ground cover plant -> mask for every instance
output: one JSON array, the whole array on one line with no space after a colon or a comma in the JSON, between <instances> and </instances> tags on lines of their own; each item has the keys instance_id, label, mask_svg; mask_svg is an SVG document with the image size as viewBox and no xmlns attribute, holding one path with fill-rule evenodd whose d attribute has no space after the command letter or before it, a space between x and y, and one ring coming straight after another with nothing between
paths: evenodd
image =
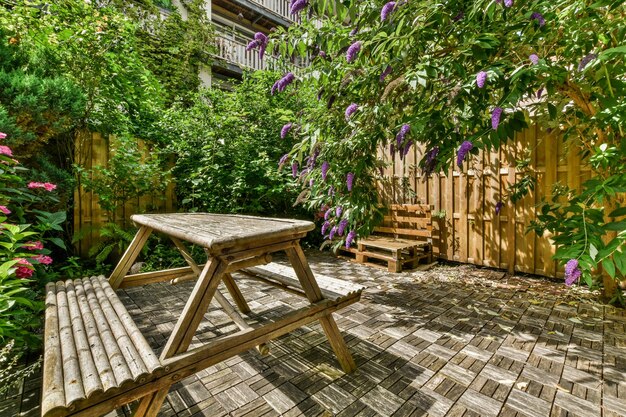
<instances>
[{"instance_id":1,"label":"ground cover plant","mask_svg":"<svg viewBox=\"0 0 626 417\"><path fill-rule=\"evenodd\" d=\"M603 0L592 2L577 0L548 1L496 0L431 2L427 1L292 1L292 13L302 16L303 24L275 32L266 43L267 52L291 59L295 56L312 56L312 65L302 74L285 73L277 80L269 94L296 94L302 85L312 83L318 93L319 107L290 121L300 139L284 161L301 177L303 186L309 190L308 205L326 212L322 233L331 240L348 246L359 236L367 235L382 216L376 186L383 162L377 155L382 146L401 157L418 142L427 150L419 165L425 174L444 171L452 164L459 170L467 170L478 151L496 149L529 124L529 113L542 129L559 130L569 152L580 152L592 168L594 178L584 183L579 191L558 186L550 200L543 202L533 229L539 233L549 230L557 246L556 259L565 266L566 284L582 281L591 285L601 268L612 278L604 283L612 286L626 275L626 225L623 198L626 187L626 142L623 129L626 116L625 88L626 10L621 1ZM519 199L535 184L531 174L511 188L509 198Z\"/></svg>"}]
</instances>

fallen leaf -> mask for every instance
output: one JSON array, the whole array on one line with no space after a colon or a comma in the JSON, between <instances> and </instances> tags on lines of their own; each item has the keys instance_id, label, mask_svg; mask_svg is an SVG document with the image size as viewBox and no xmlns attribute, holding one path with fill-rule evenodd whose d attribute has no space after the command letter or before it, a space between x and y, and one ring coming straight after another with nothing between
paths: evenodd
<instances>
[{"instance_id":1,"label":"fallen leaf","mask_svg":"<svg viewBox=\"0 0 626 417\"><path fill-rule=\"evenodd\" d=\"M516 383L516 387L521 390L525 389L528 385L528 382L521 382L517 384Z\"/></svg>"},{"instance_id":2,"label":"fallen leaf","mask_svg":"<svg viewBox=\"0 0 626 417\"><path fill-rule=\"evenodd\" d=\"M568 318L568 320L573 322L577 324L583 324L583 322L577 317L572 317Z\"/></svg>"}]
</instances>

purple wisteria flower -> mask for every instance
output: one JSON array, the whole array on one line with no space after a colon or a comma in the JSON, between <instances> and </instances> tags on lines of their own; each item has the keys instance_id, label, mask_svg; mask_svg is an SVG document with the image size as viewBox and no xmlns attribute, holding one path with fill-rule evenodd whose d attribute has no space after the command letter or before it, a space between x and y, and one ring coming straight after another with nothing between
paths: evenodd
<instances>
[{"instance_id":1,"label":"purple wisteria flower","mask_svg":"<svg viewBox=\"0 0 626 417\"><path fill-rule=\"evenodd\" d=\"M271 94L273 95L276 91L281 92L285 90L285 88L295 80L295 77L293 73L289 72L282 77L282 78L275 82L271 89Z\"/></svg>"},{"instance_id":2,"label":"purple wisteria flower","mask_svg":"<svg viewBox=\"0 0 626 417\"><path fill-rule=\"evenodd\" d=\"M531 20L536 20L538 23L540 28L541 27L542 27L546 24L545 19L542 14L537 12L533 12L530 17Z\"/></svg>"},{"instance_id":3,"label":"purple wisteria flower","mask_svg":"<svg viewBox=\"0 0 626 417\"><path fill-rule=\"evenodd\" d=\"M388 2L382 7L381 12L381 21L385 21L392 12L396 6L396 2L395 1L392 1Z\"/></svg>"},{"instance_id":4,"label":"purple wisteria flower","mask_svg":"<svg viewBox=\"0 0 626 417\"><path fill-rule=\"evenodd\" d=\"M435 146L427 152L425 156L424 168L423 169L424 175L429 176L433 171L436 165L436 158L438 154L440 149L438 146Z\"/></svg>"},{"instance_id":5,"label":"purple wisteria flower","mask_svg":"<svg viewBox=\"0 0 626 417\"><path fill-rule=\"evenodd\" d=\"M329 240L333 240L335 235L337 232L337 226L333 226L328 236Z\"/></svg>"},{"instance_id":6,"label":"purple wisteria flower","mask_svg":"<svg viewBox=\"0 0 626 417\"><path fill-rule=\"evenodd\" d=\"M298 162L294 162L292 165L292 174L293 178L296 178L298 174Z\"/></svg>"},{"instance_id":7,"label":"purple wisteria flower","mask_svg":"<svg viewBox=\"0 0 626 417\"><path fill-rule=\"evenodd\" d=\"M346 238L346 242L345 246L349 249L356 237L356 231L353 230L349 232Z\"/></svg>"},{"instance_id":8,"label":"purple wisteria flower","mask_svg":"<svg viewBox=\"0 0 626 417\"><path fill-rule=\"evenodd\" d=\"M336 101L336 97L337 96L333 95L329 98L327 105L327 109L330 109L334 103L335 99Z\"/></svg>"},{"instance_id":9,"label":"purple wisteria flower","mask_svg":"<svg viewBox=\"0 0 626 417\"><path fill-rule=\"evenodd\" d=\"M542 95L544 89L543 88L543 87L539 89L536 94L537 99L540 99Z\"/></svg>"},{"instance_id":10,"label":"purple wisteria flower","mask_svg":"<svg viewBox=\"0 0 626 417\"><path fill-rule=\"evenodd\" d=\"M335 216L338 218L340 218L343 212L343 210L342 206L337 206L335 212Z\"/></svg>"},{"instance_id":11,"label":"purple wisteria flower","mask_svg":"<svg viewBox=\"0 0 626 417\"><path fill-rule=\"evenodd\" d=\"M308 0L296 0L294 1L292 0L290 7L290 14L296 14L308 6Z\"/></svg>"},{"instance_id":12,"label":"purple wisteria flower","mask_svg":"<svg viewBox=\"0 0 626 417\"><path fill-rule=\"evenodd\" d=\"M268 37L260 31L254 34L254 39L247 45L246 50L247 51L251 50L257 47L259 48L259 59L263 59L264 54L268 43Z\"/></svg>"},{"instance_id":13,"label":"purple wisteria flower","mask_svg":"<svg viewBox=\"0 0 626 417\"><path fill-rule=\"evenodd\" d=\"M349 172L346 177L346 180L347 188L349 192L352 191L355 173Z\"/></svg>"},{"instance_id":14,"label":"purple wisteria flower","mask_svg":"<svg viewBox=\"0 0 626 417\"><path fill-rule=\"evenodd\" d=\"M343 236L345 229L348 225L348 220L346 219L342 219L339 224L337 230L337 232L339 236Z\"/></svg>"},{"instance_id":15,"label":"purple wisteria flower","mask_svg":"<svg viewBox=\"0 0 626 417\"><path fill-rule=\"evenodd\" d=\"M577 281L578 281L582 273L580 269L579 270L579 265L578 260L574 259L570 259L566 264L564 270L565 268L565 283L568 287L572 285Z\"/></svg>"},{"instance_id":16,"label":"purple wisteria flower","mask_svg":"<svg viewBox=\"0 0 626 417\"><path fill-rule=\"evenodd\" d=\"M284 164L285 164L289 156L289 154L284 154L280 159L278 164L280 169Z\"/></svg>"},{"instance_id":17,"label":"purple wisteria flower","mask_svg":"<svg viewBox=\"0 0 626 417\"><path fill-rule=\"evenodd\" d=\"M463 19L465 15L463 11L461 11L457 13L458 14L454 16L452 20L454 21L452 22L457 22Z\"/></svg>"},{"instance_id":18,"label":"purple wisteria flower","mask_svg":"<svg viewBox=\"0 0 626 417\"><path fill-rule=\"evenodd\" d=\"M492 112L491 120L492 124L492 128L495 130L498 128L503 110L502 108L498 107L496 107Z\"/></svg>"},{"instance_id":19,"label":"purple wisteria flower","mask_svg":"<svg viewBox=\"0 0 626 417\"><path fill-rule=\"evenodd\" d=\"M360 51L362 46L361 42L357 41L356 41L349 47L346 53L346 59L348 63L349 63L355 60L357 56Z\"/></svg>"},{"instance_id":20,"label":"purple wisteria flower","mask_svg":"<svg viewBox=\"0 0 626 417\"><path fill-rule=\"evenodd\" d=\"M321 229L321 234L324 235L326 234L326 232L331 225L329 221L325 221L322 226Z\"/></svg>"},{"instance_id":21,"label":"purple wisteria flower","mask_svg":"<svg viewBox=\"0 0 626 417\"><path fill-rule=\"evenodd\" d=\"M498 215L499 215L503 207L504 207L504 203L502 201L498 201L496 204L495 209L495 214Z\"/></svg>"},{"instance_id":22,"label":"purple wisteria flower","mask_svg":"<svg viewBox=\"0 0 626 417\"><path fill-rule=\"evenodd\" d=\"M508 8L512 7L514 2L513 0L504 0L504 6Z\"/></svg>"},{"instance_id":23,"label":"purple wisteria flower","mask_svg":"<svg viewBox=\"0 0 626 417\"><path fill-rule=\"evenodd\" d=\"M325 181L326 181L328 171L330 167L330 165L328 161L324 161L322 164L321 168L321 172L322 180Z\"/></svg>"},{"instance_id":24,"label":"purple wisteria flower","mask_svg":"<svg viewBox=\"0 0 626 417\"><path fill-rule=\"evenodd\" d=\"M349 120L352 115L358 110L359 107L356 103L352 103L346 108L345 113L345 119L348 120Z\"/></svg>"},{"instance_id":25,"label":"purple wisteria flower","mask_svg":"<svg viewBox=\"0 0 626 417\"><path fill-rule=\"evenodd\" d=\"M389 64L385 69L380 75L380 79L379 77L380 82L383 82L386 78L393 70L393 69Z\"/></svg>"},{"instance_id":26,"label":"purple wisteria flower","mask_svg":"<svg viewBox=\"0 0 626 417\"><path fill-rule=\"evenodd\" d=\"M409 151L411 146L412 146L413 142L412 140L409 140L404 147L402 151L401 156L403 157L407 155Z\"/></svg>"},{"instance_id":27,"label":"purple wisteria flower","mask_svg":"<svg viewBox=\"0 0 626 417\"><path fill-rule=\"evenodd\" d=\"M309 188L312 188L314 184L315 181L312 177L309 181Z\"/></svg>"},{"instance_id":28,"label":"purple wisteria flower","mask_svg":"<svg viewBox=\"0 0 626 417\"><path fill-rule=\"evenodd\" d=\"M457 166L462 167L463 162L466 156L471 150L473 146L472 142L468 141L464 141L459 148L457 152Z\"/></svg>"},{"instance_id":29,"label":"purple wisteria flower","mask_svg":"<svg viewBox=\"0 0 626 417\"><path fill-rule=\"evenodd\" d=\"M483 88L485 85L487 78L487 73L484 71L480 71L476 76L476 83L479 88Z\"/></svg>"},{"instance_id":30,"label":"purple wisteria flower","mask_svg":"<svg viewBox=\"0 0 626 417\"><path fill-rule=\"evenodd\" d=\"M539 61L539 58L537 54L531 54L529 57L530 60L533 65L537 65Z\"/></svg>"},{"instance_id":31,"label":"purple wisteria flower","mask_svg":"<svg viewBox=\"0 0 626 417\"><path fill-rule=\"evenodd\" d=\"M287 135L292 128L293 127L293 123L289 122L290 123L285 124L281 129L280 135L281 139L285 139Z\"/></svg>"},{"instance_id":32,"label":"purple wisteria flower","mask_svg":"<svg viewBox=\"0 0 626 417\"><path fill-rule=\"evenodd\" d=\"M396 137L396 142L399 149L405 138L407 133L410 131L410 125L408 124L403 124L400 129Z\"/></svg>"},{"instance_id":33,"label":"purple wisteria flower","mask_svg":"<svg viewBox=\"0 0 626 417\"><path fill-rule=\"evenodd\" d=\"M326 220L327 221L330 217L332 213L332 208L328 208L330 209L327 209L324 215L324 220Z\"/></svg>"},{"instance_id":34,"label":"purple wisteria flower","mask_svg":"<svg viewBox=\"0 0 626 417\"><path fill-rule=\"evenodd\" d=\"M358 27L356 27L352 29L349 33L349 35L350 37L355 36L358 32Z\"/></svg>"},{"instance_id":35,"label":"purple wisteria flower","mask_svg":"<svg viewBox=\"0 0 626 417\"><path fill-rule=\"evenodd\" d=\"M323 59L325 59L327 56L326 52L322 50L320 50L318 54L319 57Z\"/></svg>"},{"instance_id":36,"label":"purple wisteria flower","mask_svg":"<svg viewBox=\"0 0 626 417\"><path fill-rule=\"evenodd\" d=\"M597 58L597 55L593 53L591 53L583 57L578 66L578 71L580 72L593 60Z\"/></svg>"}]
</instances>

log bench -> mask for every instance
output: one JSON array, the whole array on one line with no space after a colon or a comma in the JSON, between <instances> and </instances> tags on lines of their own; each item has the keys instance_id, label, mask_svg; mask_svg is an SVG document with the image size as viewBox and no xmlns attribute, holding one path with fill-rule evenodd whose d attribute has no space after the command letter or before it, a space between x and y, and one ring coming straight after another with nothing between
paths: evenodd
<instances>
[{"instance_id":1,"label":"log bench","mask_svg":"<svg viewBox=\"0 0 626 417\"><path fill-rule=\"evenodd\" d=\"M247 268L240 270L249 277L270 285L274 286L303 297L306 297L305 292L293 269L276 263L268 263L270 264ZM324 298L343 305L351 304L359 300L364 287L358 284L345 281L326 276L317 273L315 277Z\"/></svg>"},{"instance_id":2,"label":"log bench","mask_svg":"<svg viewBox=\"0 0 626 417\"><path fill-rule=\"evenodd\" d=\"M82 416L97 416L130 402L231 356L254 347L358 301L364 287L328 277L315 276L324 299L310 308L301 309L274 323L264 332L260 329L249 329L250 336L244 338L233 335L222 337L213 350L220 354L208 355L200 349L163 361L154 353L105 277L100 276L47 284L44 371L42 398L42 416L48 417L73 415ZM247 276L305 297L306 293L292 269L274 264L240 270Z\"/></svg>"},{"instance_id":3,"label":"log bench","mask_svg":"<svg viewBox=\"0 0 626 417\"><path fill-rule=\"evenodd\" d=\"M101 403L133 387L149 382L163 367L157 357L104 276L86 278L49 283L46 287L45 342L42 401L42 416L64 416L93 404Z\"/></svg>"},{"instance_id":4,"label":"log bench","mask_svg":"<svg viewBox=\"0 0 626 417\"><path fill-rule=\"evenodd\" d=\"M380 260L387 263L388 272L401 272L403 267L416 268L421 261L432 262L432 224L431 209L430 205L412 204L392 204L380 225L374 228L372 235L358 240L356 248L350 251L355 254L356 262L366 263L373 259Z\"/></svg>"}]
</instances>

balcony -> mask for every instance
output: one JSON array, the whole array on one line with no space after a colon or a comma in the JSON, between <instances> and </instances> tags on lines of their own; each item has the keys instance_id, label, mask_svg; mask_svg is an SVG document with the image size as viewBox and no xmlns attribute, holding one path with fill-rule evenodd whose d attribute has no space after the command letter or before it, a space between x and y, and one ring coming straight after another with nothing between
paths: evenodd
<instances>
[{"instance_id":1,"label":"balcony","mask_svg":"<svg viewBox=\"0 0 626 417\"><path fill-rule=\"evenodd\" d=\"M212 5L215 13L217 8L227 11L234 14L239 14L251 22L256 23L268 28L275 26L280 26L287 27L295 22L299 22L299 15L290 15L289 0L213 0Z\"/></svg>"},{"instance_id":2,"label":"balcony","mask_svg":"<svg viewBox=\"0 0 626 417\"><path fill-rule=\"evenodd\" d=\"M267 60L272 58L266 56L263 60L259 59L258 50L254 50L246 51L247 44L231 38L226 35L217 33L215 41L217 51L215 55L225 61L227 69L233 72L241 73L243 69L260 70L268 68Z\"/></svg>"}]
</instances>

